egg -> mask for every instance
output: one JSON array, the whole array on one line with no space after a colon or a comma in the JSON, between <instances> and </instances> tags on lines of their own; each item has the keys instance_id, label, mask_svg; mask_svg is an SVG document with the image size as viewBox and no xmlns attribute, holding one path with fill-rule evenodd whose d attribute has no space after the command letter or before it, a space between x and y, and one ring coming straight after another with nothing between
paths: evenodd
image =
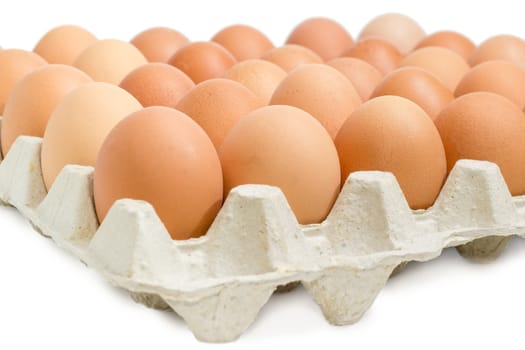
<instances>
[{"instance_id":1,"label":"egg","mask_svg":"<svg viewBox=\"0 0 525 350\"><path fill-rule=\"evenodd\" d=\"M5 104L14 86L19 80L32 71L48 63L36 53L18 49L1 49L0 54L0 115L3 115Z\"/></svg>"},{"instance_id":2,"label":"egg","mask_svg":"<svg viewBox=\"0 0 525 350\"><path fill-rule=\"evenodd\" d=\"M227 70L236 63L234 56L222 46L214 42L195 42L187 45L178 50L167 62L176 67L188 75L196 84L209 79L222 77Z\"/></svg>"},{"instance_id":3,"label":"egg","mask_svg":"<svg viewBox=\"0 0 525 350\"><path fill-rule=\"evenodd\" d=\"M118 85L128 73L139 66L147 63L146 58L136 47L129 43L114 39L106 39L97 41L92 44L82 51L75 61L73 65L88 74L95 81L102 82L106 82Z\"/></svg>"},{"instance_id":4,"label":"egg","mask_svg":"<svg viewBox=\"0 0 525 350\"><path fill-rule=\"evenodd\" d=\"M101 223L115 201L122 198L145 200L151 204L173 239L185 239L204 235L221 207L223 196L223 184L221 166L216 150L204 131L189 117L178 111L167 107L156 106L143 109L131 114L119 122L111 131L102 145L96 160L93 185L95 207L98 218Z\"/></svg>"},{"instance_id":5,"label":"egg","mask_svg":"<svg viewBox=\"0 0 525 350\"><path fill-rule=\"evenodd\" d=\"M382 73L375 68L375 67L363 60L351 57L339 57L326 63L336 69L348 78L355 88L359 95L362 101L368 100L376 86L377 86L383 77Z\"/></svg>"},{"instance_id":6,"label":"egg","mask_svg":"<svg viewBox=\"0 0 525 350\"><path fill-rule=\"evenodd\" d=\"M97 38L89 31L81 27L74 25L61 25L50 30L40 39L34 48L33 51L38 54L49 63L54 64L63 64L72 65L81 52L97 40Z\"/></svg>"},{"instance_id":7,"label":"egg","mask_svg":"<svg viewBox=\"0 0 525 350\"><path fill-rule=\"evenodd\" d=\"M461 79L470 69L470 67L462 57L453 51L449 49L441 47L426 47L415 50L403 58L399 66L401 67L412 66L419 67L435 75L449 90L453 92Z\"/></svg>"},{"instance_id":8,"label":"egg","mask_svg":"<svg viewBox=\"0 0 525 350\"><path fill-rule=\"evenodd\" d=\"M397 67L401 60L402 56L395 46L382 39L376 38L370 38L357 41L344 55L344 56L357 58L365 61L369 63L379 70L384 75L388 73Z\"/></svg>"},{"instance_id":9,"label":"egg","mask_svg":"<svg viewBox=\"0 0 525 350\"><path fill-rule=\"evenodd\" d=\"M272 105L288 105L297 107L302 109L309 113L319 121L325 128L333 139L346 119L361 102L361 100L355 88L345 76L334 68L324 64L304 64L295 69L279 84L272 97L270 103Z\"/></svg>"},{"instance_id":10,"label":"egg","mask_svg":"<svg viewBox=\"0 0 525 350\"><path fill-rule=\"evenodd\" d=\"M2 122L1 135L2 154L5 156L18 136L23 135L42 137L49 118L51 114L57 105L66 94L77 87L92 81L91 78L81 71L71 66L59 64L49 64L35 70L27 75L17 83L7 101Z\"/></svg>"},{"instance_id":11,"label":"egg","mask_svg":"<svg viewBox=\"0 0 525 350\"><path fill-rule=\"evenodd\" d=\"M413 49L425 36L425 32L418 23L411 18L405 15L397 13L387 13L376 17L366 24L359 35L359 39L374 37L381 38L393 44L399 51L403 55L405 55Z\"/></svg>"},{"instance_id":12,"label":"egg","mask_svg":"<svg viewBox=\"0 0 525 350\"><path fill-rule=\"evenodd\" d=\"M142 108L139 102L130 94L116 85L102 82L93 82L79 86L64 96L50 116L43 138L41 156L41 164L43 177L46 188L50 189L60 171L67 164L94 166L98 152L105 138L109 132L118 122L129 114Z\"/></svg>"},{"instance_id":13,"label":"egg","mask_svg":"<svg viewBox=\"0 0 525 350\"><path fill-rule=\"evenodd\" d=\"M418 67L404 67L396 70L385 77L373 92L372 97L376 97L386 95L394 95L406 98L419 105L431 118L435 118L447 104L453 100L454 96L450 90L436 77L430 73Z\"/></svg>"},{"instance_id":14,"label":"egg","mask_svg":"<svg viewBox=\"0 0 525 350\"><path fill-rule=\"evenodd\" d=\"M274 91L281 81L286 77L287 73L276 64L260 59L249 59L236 64L226 71L224 78L236 81L242 84L248 88L260 99L261 103L267 105L269 102Z\"/></svg>"},{"instance_id":15,"label":"egg","mask_svg":"<svg viewBox=\"0 0 525 350\"><path fill-rule=\"evenodd\" d=\"M179 48L189 43L189 39L181 33L171 28L165 27L154 27L145 30L139 33L134 37L132 38L131 43L132 44L139 49L149 62L160 62L167 63L168 61Z\"/></svg>"},{"instance_id":16,"label":"egg","mask_svg":"<svg viewBox=\"0 0 525 350\"><path fill-rule=\"evenodd\" d=\"M144 107L153 106L164 106L174 108L183 96L191 90L195 85L191 79L184 73L178 69L168 64L159 62L154 62L140 66L129 73L122 81L119 86L133 95Z\"/></svg>"},{"instance_id":17,"label":"egg","mask_svg":"<svg viewBox=\"0 0 525 350\"><path fill-rule=\"evenodd\" d=\"M287 44L297 44L309 48L315 52L325 61L333 59L340 56L352 46L353 40L351 36L345 28L339 23L331 19L322 17L313 17L302 22L292 30L286 41Z\"/></svg>"},{"instance_id":18,"label":"egg","mask_svg":"<svg viewBox=\"0 0 525 350\"><path fill-rule=\"evenodd\" d=\"M525 41L518 37L511 35L497 35L487 39L478 46L472 53L468 60L470 65L474 66L483 62L491 60L506 60L512 62L525 69Z\"/></svg>"},{"instance_id":19,"label":"egg","mask_svg":"<svg viewBox=\"0 0 525 350\"><path fill-rule=\"evenodd\" d=\"M425 37L416 45L415 49L432 46L444 47L454 51L466 60L468 60L473 51L475 50L476 46L469 38L462 34L454 31L439 31L429 35Z\"/></svg>"},{"instance_id":20,"label":"egg","mask_svg":"<svg viewBox=\"0 0 525 350\"><path fill-rule=\"evenodd\" d=\"M291 44L287 44L273 49L269 51L260 58L264 59L278 65L287 72L292 70L301 64L312 63L321 63L323 62L322 58L313 51L303 46Z\"/></svg>"},{"instance_id":21,"label":"egg","mask_svg":"<svg viewBox=\"0 0 525 350\"><path fill-rule=\"evenodd\" d=\"M459 83L455 91L455 96L460 96L470 92L481 91L493 92L499 94L508 98L515 103L520 108L525 107L525 70L512 62L500 60L493 60L484 62L477 65L470 70Z\"/></svg>"},{"instance_id":22,"label":"egg","mask_svg":"<svg viewBox=\"0 0 525 350\"><path fill-rule=\"evenodd\" d=\"M303 110L291 106L279 105L277 106L266 106L251 112L243 117L228 134L219 150L219 155L223 170L225 194L238 185L247 184L262 184L276 186L282 190L299 223L304 224L319 223L327 216L340 190L340 172L336 149L329 135L317 120Z\"/></svg>"},{"instance_id":23,"label":"egg","mask_svg":"<svg viewBox=\"0 0 525 350\"><path fill-rule=\"evenodd\" d=\"M470 159L491 161L498 165L512 195L520 195L525 194L525 140L525 115L518 107L505 97L489 92L473 92L459 97L451 103L440 113L435 122L443 141L447 157L448 171L450 171L458 159Z\"/></svg>"},{"instance_id":24,"label":"egg","mask_svg":"<svg viewBox=\"0 0 525 350\"><path fill-rule=\"evenodd\" d=\"M198 123L207 133L215 147L219 148L222 143L224 138L229 131L238 121L245 114L262 106L262 104L258 97L242 84L232 80L216 78L208 80L199 84L184 96L177 105L176 108L188 115Z\"/></svg>"},{"instance_id":25,"label":"egg","mask_svg":"<svg viewBox=\"0 0 525 350\"><path fill-rule=\"evenodd\" d=\"M357 108L342 126L335 140L336 146L341 164L341 180L344 182L350 173L357 171L374 170L390 172L394 174L411 208L416 209L428 208L433 204L440 190L446 176L447 166L444 148L437 130L431 119L418 105L405 98L397 96L381 96L369 100Z\"/></svg>"},{"instance_id":26,"label":"egg","mask_svg":"<svg viewBox=\"0 0 525 350\"><path fill-rule=\"evenodd\" d=\"M234 56L237 61L258 58L268 51L274 48L273 44L267 36L255 28L247 25L237 24L224 28L214 35L211 41L215 42L221 45L229 51Z\"/></svg>"}]
</instances>

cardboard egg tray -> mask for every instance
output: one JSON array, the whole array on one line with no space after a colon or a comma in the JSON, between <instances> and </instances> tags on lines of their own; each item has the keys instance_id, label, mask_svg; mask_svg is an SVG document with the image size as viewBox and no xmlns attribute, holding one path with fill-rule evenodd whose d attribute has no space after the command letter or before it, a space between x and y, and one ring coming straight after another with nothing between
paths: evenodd
<instances>
[{"instance_id":1,"label":"cardboard egg tray","mask_svg":"<svg viewBox=\"0 0 525 350\"><path fill-rule=\"evenodd\" d=\"M349 176L330 214L322 224L299 225L282 192L276 187L257 185L244 185L232 190L206 236L185 241L173 241L151 206L143 201L124 199L116 202L99 227L94 209L92 185L93 167L71 165L65 167L48 193L45 189L40 168L41 138L20 136L0 165L0 201L17 208L42 235L50 237L59 245L99 272L113 285L128 290L135 300L156 308L171 308L184 319L198 340L209 342L225 342L234 340L248 328L277 287L300 281L319 305L328 322L335 325L353 324L366 312L397 266L408 261L425 261L438 257L445 247L461 246L460 253L473 258L488 259L497 256L512 235L525 236L525 196L512 198L496 164L487 162L466 160L459 161L448 178L434 205L427 210L411 211L393 174L375 171L357 172Z\"/></svg>"}]
</instances>

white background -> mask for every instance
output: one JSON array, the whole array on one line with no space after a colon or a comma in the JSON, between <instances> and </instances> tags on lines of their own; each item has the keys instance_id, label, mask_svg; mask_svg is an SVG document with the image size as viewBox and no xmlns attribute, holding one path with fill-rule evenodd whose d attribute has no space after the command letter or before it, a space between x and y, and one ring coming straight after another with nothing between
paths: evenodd
<instances>
[{"instance_id":1,"label":"white background","mask_svg":"<svg viewBox=\"0 0 525 350\"><path fill-rule=\"evenodd\" d=\"M525 293L525 241L515 238L501 257L491 264L477 264L464 260L452 249L446 250L439 259L423 264L413 264L400 275L390 280L364 318L357 325L341 327L330 326L324 319L318 307L301 287L287 294L274 295L245 334L236 342L223 345L210 345L197 342L179 317L172 313L155 311L134 303L125 293L114 288L74 258L57 248L51 241L36 234L13 208L0 208L0 349L111 349L264 348L297 347L363 349L403 348L408 349L479 348L524 349ZM398 11L414 17L429 32L441 29L455 29L469 36L477 43L491 35L505 32L525 37L524 16L519 1L473 2L446 1L418 2L328 1L296 2L274 1L164 1L148 0L134 3L103 1L6 1L0 7L0 47L30 49L47 30L59 24L72 23L84 26L100 38L130 39L137 33L151 26L163 25L172 27L184 33L192 40L206 40L222 27L234 23L249 23L265 32L277 44L281 44L291 29L304 18L316 15L329 16L344 24L354 37L370 18L386 11Z\"/></svg>"}]
</instances>

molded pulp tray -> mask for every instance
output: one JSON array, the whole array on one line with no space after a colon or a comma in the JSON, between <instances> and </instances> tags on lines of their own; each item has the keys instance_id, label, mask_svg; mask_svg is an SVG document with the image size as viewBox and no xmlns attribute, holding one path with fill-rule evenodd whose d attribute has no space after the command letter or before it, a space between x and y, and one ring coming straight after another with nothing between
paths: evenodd
<instances>
[{"instance_id":1,"label":"molded pulp tray","mask_svg":"<svg viewBox=\"0 0 525 350\"><path fill-rule=\"evenodd\" d=\"M95 214L92 189L92 167L70 165L65 167L47 194L44 186L40 166L41 138L20 136L0 166L0 200L17 208L43 235L51 237L56 243L102 274L109 282L130 292L134 299L152 307L171 308L182 317L199 341L224 342L235 340L250 325L277 287L300 281L320 306L330 324L341 325L355 323L370 306L396 266L408 261L425 261L438 257L443 248L462 245L460 253L475 258L491 258L498 254L512 235L525 236L525 196L512 198L496 164L487 162L466 160L458 161L432 208L416 211L410 210L394 176L389 173L371 171L353 173L347 180L330 214L322 224L302 226L298 224L281 191L276 187L257 185L239 186L231 192L207 234L202 237L185 241L173 241L150 205L142 201L124 199L116 202L100 227Z\"/></svg>"}]
</instances>

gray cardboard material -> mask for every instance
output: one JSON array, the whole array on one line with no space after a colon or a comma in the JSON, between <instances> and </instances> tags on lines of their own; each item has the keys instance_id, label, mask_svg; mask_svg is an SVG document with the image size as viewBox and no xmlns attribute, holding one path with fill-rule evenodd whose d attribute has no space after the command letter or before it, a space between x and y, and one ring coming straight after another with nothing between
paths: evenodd
<instances>
[{"instance_id":1,"label":"gray cardboard material","mask_svg":"<svg viewBox=\"0 0 525 350\"><path fill-rule=\"evenodd\" d=\"M209 342L226 342L235 340L247 329L278 286L300 281L318 304L328 322L337 326L356 323L368 309L396 266L409 261L426 261L438 257L444 248L460 246L462 255L476 259L492 259L503 249L510 236L525 236L525 196L511 197L497 165L484 161L461 160L455 165L434 205L426 210L411 211L393 174L375 171L357 172L349 176L330 214L323 223L314 225L299 225L280 189L261 185L245 185L235 188L229 195L207 234L199 238L182 241L173 241L151 205L142 201L123 199L115 203L104 221L99 225L94 210L91 167L67 165L47 194L44 186L40 166L41 138L20 136L0 165L0 200L15 207L44 235L50 237L60 246L100 273L113 285L128 290L135 300L156 308L171 308L183 318L198 340Z\"/></svg>"}]
</instances>

